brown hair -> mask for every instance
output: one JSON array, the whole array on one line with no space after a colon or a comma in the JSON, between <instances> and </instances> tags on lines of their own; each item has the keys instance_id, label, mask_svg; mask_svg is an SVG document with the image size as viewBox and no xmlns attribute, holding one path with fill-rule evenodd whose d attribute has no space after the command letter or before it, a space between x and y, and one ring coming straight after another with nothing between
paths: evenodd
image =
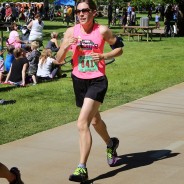
<instances>
[{"instance_id":1,"label":"brown hair","mask_svg":"<svg viewBox=\"0 0 184 184\"><path fill-rule=\"evenodd\" d=\"M35 18L38 19L39 24L41 24L42 20L39 14L37 14L36 13Z\"/></svg>"},{"instance_id":2,"label":"brown hair","mask_svg":"<svg viewBox=\"0 0 184 184\"><path fill-rule=\"evenodd\" d=\"M13 45L8 45L7 47L7 51L9 54L13 54L13 52L15 48Z\"/></svg>"},{"instance_id":3,"label":"brown hair","mask_svg":"<svg viewBox=\"0 0 184 184\"><path fill-rule=\"evenodd\" d=\"M21 48L18 48L14 49L13 53L16 59L22 57L23 55L24 52L25 54L25 50Z\"/></svg>"},{"instance_id":4,"label":"brown hair","mask_svg":"<svg viewBox=\"0 0 184 184\"><path fill-rule=\"evenodd\" d=\"M41 68L42 66L46 61L48 57L52 57L52 53L51 49L43 49L43 50L39 59L39 63L41 64Z\"/></svg>"},{"instance_id":5,"label":"brown hair","mask_svg":"<svg viewBox=\"0 0 184 184\"><path fill-rule=\"evenodd\" d=\"M94 0L78 0L77 3L77 7L79 3L83 3L83 2L87 4L88 4L89 8L93 10L97 10L97 6Z\"/></svg>"},{"instance_id":6,"label":"brown hair","mask_svg":"<svg viewBox=\"0 0 184 184\"><path fill-rule=\"evenodd\" d=\"M51 34L51 38L57 38L58 34L59 33L53 32Z\"/></svg>"},{"instance_id":7,"label":"brown hair","mask_svg":"<svg viewBox=\"0 0 184 184\"><path fill-rule=\"evenodd\" d=\"M39 42L38 41L34 41L32 42L31 43L31 47L33 47L33 49L38 49L39 47Z\"/></svg>"},{"instance_id":8,"label":"brown hair","mask_svg":"<svg viewBox=\"0 0 184 184\"><path fill-rule=\"evenodd\" d=\"M13 30L14 30L14 27L18 25L14 22L12 24L11 22L10 29Z\"/></svg>"}]
</instances>

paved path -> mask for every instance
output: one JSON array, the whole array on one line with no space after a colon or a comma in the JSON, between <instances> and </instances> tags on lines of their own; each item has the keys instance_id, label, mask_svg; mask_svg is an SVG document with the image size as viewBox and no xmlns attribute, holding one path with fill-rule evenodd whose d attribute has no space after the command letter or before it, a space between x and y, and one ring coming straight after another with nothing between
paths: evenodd
<instances>
[{"instance_id":1,"label":"paved path","mask_svg":"<svg viewBox=\"0 0 184 184\"><path fill-rule=\"evenodd\" d=\"M184 184L184 92L184 83L183 83L157 93L112 109L102 113L102 117L106 122L111 135L116 136L120 139L120 145L118 149L119 156L119 165L116 167L109 167L106 163L105 146L101 139L92 131L94 141L88 164L89 175L94 184ZM26 184L71 184L72 182L68 181L68 177L78 164L78 133L75 125L76 121L72 123L56 128L10 143L0 146L0 160L9 167L14 166L19 167L22 173L22 177ZM7 184L7 181L1 179L0 184Z\"/></svg>"}]
</instances>

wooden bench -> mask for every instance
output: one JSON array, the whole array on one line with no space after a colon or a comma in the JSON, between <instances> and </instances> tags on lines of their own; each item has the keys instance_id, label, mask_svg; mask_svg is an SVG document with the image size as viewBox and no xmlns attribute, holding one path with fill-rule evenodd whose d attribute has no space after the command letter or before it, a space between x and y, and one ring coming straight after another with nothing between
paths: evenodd
<instances>
[{"instance_id":1,"label":"wooden bench","mask_svg":"<svg viewBox=\"0 0 184 184\"><path fill-rule=\"evenodd\" d=\"M134 41L134 37L137 36L138 40L139 41L140 41L140 37L142 41L142 36L146 36L145 35L144 33L121 33L120 36L128 36L128 41L130 41L130 37L132 37Z\"/></svg>"},{"instance_id":2,"label":"wooden bench","mask_svg":"<svg viewBox=\"0 0 184 184\"><path fill-rule=\"evenodd\" d=\"M158 32L153 32L152 35L152 37L159 37L161 42L162 39L162 35L163 37L164 33Z\"/></svg>"}]
</instances>

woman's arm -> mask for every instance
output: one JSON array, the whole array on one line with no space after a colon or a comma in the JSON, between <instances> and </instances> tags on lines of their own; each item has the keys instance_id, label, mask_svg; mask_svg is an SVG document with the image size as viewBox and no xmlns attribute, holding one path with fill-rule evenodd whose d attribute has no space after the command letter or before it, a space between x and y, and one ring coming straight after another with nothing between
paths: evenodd
<instances>
[{"instance_id":1,"label":"woman's arm","mask_svg":"<svg viewBox=\"0 0 184 184\"><path fill-rule=\"evenodd\" d=\"M112 51L105 53L94 53L96 52L91 53L91 55L93 58L93 60L97 62L101 60L109 59L122 55L123 51L122 49L123 45L123 43L118 40L116 36L114 36L112 32L107 26L102 26L101 24L100 28L100 32L104 40L111 46L112 50Z\"/></svg>"},{"instance_id":2,"label":"woman's arm","mask_svg":"<svg viewBox=\"0 0 184 184\"><path fill-rule=\"evenodd\" d=\"M27 42L28 41L24 41L20 40L19 36L16 37L16 42L26 44Z\"/></svg>"},{"instance_id":3,"label":"woman's arm","mask_svg":"<svg viewBox=\"0 0 184 184\"><path fill-rule=\"evenodd\" d=\"M33 21L31 21L27 26L27 28L31 30L32 24L33 26Z\"/></svg>"},{"instance_id":4,"label":"woman's arm","mask_svg":"<svg viewBox=\"0 0 184 184\"><path fill-rule=\"evenodd\" d=\"M72 28L68 28L65 33L64 36L63 41L61 43L59 51L57 52L56 59L58 63L62 64L65 58L69 48L72 44L76 44L77 42L77 38L74 38L73 35L74 27L70 27Z\"/></svg>"},{"instance_id":5,"label":"woman's arm","mask_svg":"<svg viewBox=\"0 0 184 184\"><path fill-rule=\"evenodd\" d=\"M54 59L53 64L58 65L64 64L66 62L64 60L60 62L59 63L56 59L55 61Z\"/></svg>"},{"instance_id":6,"label":"woman's arm","mask_svg":"<svg viewBox=\"0 0 184 184\"><path fill-rule=\"evenodd\" d=\"M58 43L56 38L55 37L54 42L57 48L59 48Z\"/></svg>"},{"instance_id":7,"label":"woman's arm","mask_svg":"<svg viewBox=\"0 0 184 184\"><path fill-rule=\"evenodd\" d=\"M23 65L22 74L22 85L25 86L26 72L28 65L28 63L26 63Z\"/></svg>"},{"instance_id":8,"label":"woman's arm","mask_svg":"<svg viewBox=\"0 0 184 184\"><path fill-rule=\"evenodd\" d=\"M111 46L112 49L113 50L107 53L103 53L103 59L107 59L119 56L123 54L123 50L122 50L123 44L124 43L119 43L119 45L122 45L122 46L115 46L117 45L116 43L120 41L117 38L107 26L100 26L100 31L105 41Z\"/></svg>"},{"instance_id":9,"label":"woman's arm","mask_svg":"<svg viewBox=\"0 0 184 184\"><path fill-rule=\"evenodd\" d=\"M9 79L11 73L12 67L12 63L9 71L8 74L4 83L6 83L10 80Z\"/></svg>"}]
</instances>

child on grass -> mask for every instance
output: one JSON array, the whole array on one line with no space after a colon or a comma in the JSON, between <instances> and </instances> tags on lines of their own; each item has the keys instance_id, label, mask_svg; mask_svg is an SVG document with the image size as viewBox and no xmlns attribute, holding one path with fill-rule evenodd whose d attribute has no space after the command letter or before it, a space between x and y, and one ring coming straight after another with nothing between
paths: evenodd
<instances>
[{"instance_id":1,"label":"child on grass","mask_svg":"<svg viewBox=\"0 0 184 184\"><path fill-rule=\"evenodd\" d=\"M52 56L52 51L49 49L44 49L41 54L38 65L37 76L39 79L44 80L50 80L54 78L60 69L60 65L63 63L58 63ZM56 65L55 66L55 67L52 66ZM61 74L60 71L59 73ZM64 64L64 61L63 62Z\"/></svg>"},{"instance_id":2,"label":"child on grass","mask_svg":"<svg viewBox=\"0 0 184 184\"><path fill-rule=\"evenodd\" d=\"M6 72L9 72L10 68L12 63L15 58L13 54L13 52L15 48L15 47L11 45L7 47L7 53L5 59L4 65Z\"/></svg>"},{"instance_id":3,"label":"child on grass","mask_svg":"<svg viewBox=\"0 0 184 184\"><path fill-rule=\"evenodd\" d=\"M39 46L39 42L35 41L34 40L31 44L31 50L32 50L31 52L27 54L27 58L29 62L28 75L32 77L33 83L33 85L36 85L37 83L36 74L38 66L39 58L41 54L38 50Z\"/></svg>"}]
</instances>

